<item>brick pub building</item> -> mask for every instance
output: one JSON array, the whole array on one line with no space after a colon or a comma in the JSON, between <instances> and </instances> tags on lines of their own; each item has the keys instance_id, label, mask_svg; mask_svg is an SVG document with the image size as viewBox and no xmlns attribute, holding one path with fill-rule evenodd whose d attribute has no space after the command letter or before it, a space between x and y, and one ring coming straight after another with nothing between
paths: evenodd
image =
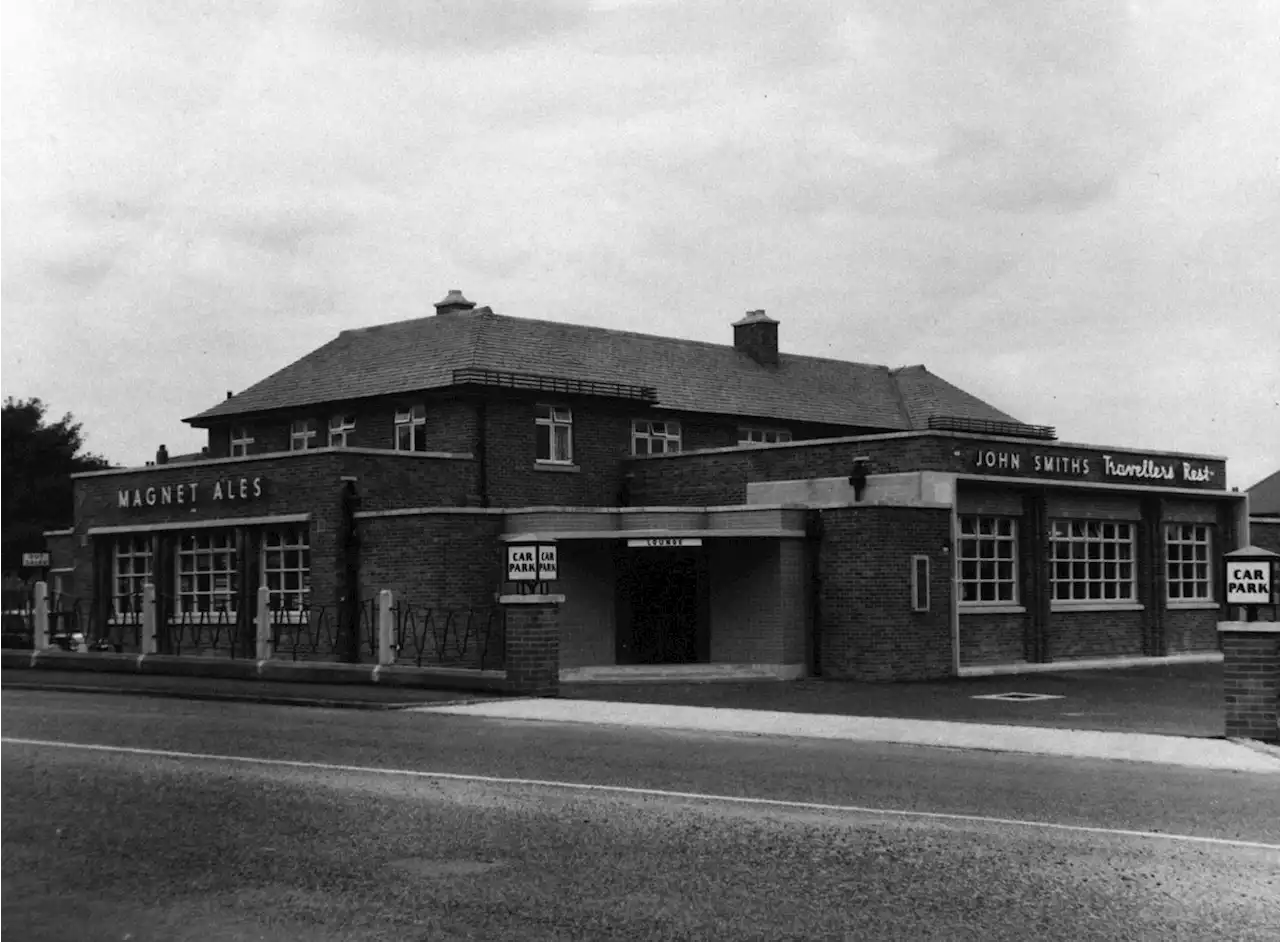
<instances>
[{"instance_id":1,"label":"brick pub building","mask_svg":"<svg viewBox=\"0 0 1280 942\"><path fill-rule=\"evenodd\" d=\"M535 540L558 547L560 676L585 680L659 673L906 680L1092 659L1212 656L1217 652L1222 553L1248 539L1243 496L1226 491L1222 458L1062 444L1048 428L1024 424L918 366L897 369L780 353L777 322L756 310L732 325L732 343L712 344L499 315L452 292L425 318L348 331L255 385L184 421L209 432L201 455L77 476L75 528L49 534L57 591L90 600L101 630L126 622L144 583L156 586L159 628L194 618L243 625L261 585L269 589L271 608L303 625L321 608L352 613L382 588L419 615L483 611L515 587L505 582L505 546ZM335 658L368 658L359 618L353 614Z\"/></svg>"}]
</instances>

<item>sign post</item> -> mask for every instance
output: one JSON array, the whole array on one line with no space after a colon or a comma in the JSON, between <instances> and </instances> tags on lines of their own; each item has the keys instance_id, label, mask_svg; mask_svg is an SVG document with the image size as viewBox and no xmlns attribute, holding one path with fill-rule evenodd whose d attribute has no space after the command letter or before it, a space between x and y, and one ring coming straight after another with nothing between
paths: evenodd
<instances>
[{"instance_id":1,"label":"sign post","mask_svg":"<svg viewBox=\"0 0 1280 942\"><path fill-rule=\"evenodd\" d=\"M1257 610L1259 606L1275 606L1277 602L1276 571L1280 555L1255 546L1249 546L1224 554L1225 591L1223 596L1226 606L1244 606L1246 615L1245 620L1250 622L1257 621Z\"/></svg>"},{"instance_id":2,"label":"sign post","mask_svg":"<svg viewBox=\"0 0 1280 942\"><path fill-rule=\"evenodd\" d=\"M549 584L558 580L558 546L552 541L532 541L507 544L506 554L506 579L519 587L520 594L547 592Z\"/></svg>"}]
</instances>

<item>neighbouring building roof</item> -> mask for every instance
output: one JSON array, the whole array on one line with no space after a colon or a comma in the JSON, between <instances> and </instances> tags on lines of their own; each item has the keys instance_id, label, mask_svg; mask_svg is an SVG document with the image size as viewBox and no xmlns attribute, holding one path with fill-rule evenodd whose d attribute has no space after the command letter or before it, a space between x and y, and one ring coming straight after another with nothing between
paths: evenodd
<instances>
[{"instance_id":1,"label":"neighbouring building roof","mask_svg":"<svg viewBox=\"0 0 1280 942\"><path fill-rule=\"evenodd\" d=\"M1280 515L1280 469L1247 489L1249 500L1249 513L1256 515Z\"/></svg>"},{"instance_id":2,"label":"neighbouring building roof","mask_svg":"<svg viewBox=\"0 0 1280 942\"><path fill-rule=\"evenodd\" d=\"M885 366L782 353L777 366L765 366L731 346L589 326L510 317L481 308L472 312L452 313L340 332L338 337L253 386L184 421L201 426L221 418L331 402L444 388L455 384L454 370L508 371L580 381L653 388L656 408L903 431L925 428L930 414L1006 422L1017 420L918 366L892 370Z\"/></svg>"}]
</instances>

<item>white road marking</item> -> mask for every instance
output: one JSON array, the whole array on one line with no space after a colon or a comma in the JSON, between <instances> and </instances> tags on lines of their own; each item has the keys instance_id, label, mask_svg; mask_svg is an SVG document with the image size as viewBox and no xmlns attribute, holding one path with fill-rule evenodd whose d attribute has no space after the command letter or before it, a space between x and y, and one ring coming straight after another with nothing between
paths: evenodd
<instances>
[{"instance_id":1,"label":"white road marking","mask_svg":"<svg viewBox=\"0 0 1280 942\"><path fill-rule=\"evenodd\" d=\"M661 789L420 770L368 767L342 764L203 753L10 737L4 736L0 741L9 744L115 753L161 758L241 763L318 771L397 776L496 785L546 788L645 797L704 801L747 806L944 821L1015 826L1089 834L1154 839L1206 845L1280 851L1280 844L1172 833L1111 828L966 814L878 808L863 806L667 790Z\"/></svg>"}]
</instances>

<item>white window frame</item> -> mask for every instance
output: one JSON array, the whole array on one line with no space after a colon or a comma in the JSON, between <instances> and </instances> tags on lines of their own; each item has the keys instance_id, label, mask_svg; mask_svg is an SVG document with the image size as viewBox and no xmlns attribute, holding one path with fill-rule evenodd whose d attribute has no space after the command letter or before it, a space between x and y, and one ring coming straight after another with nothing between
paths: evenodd
<instances>
[{"instance_id":1,"label":"white window frame","mask_svg":"<svg viewBox=\"0 0 1280 942\"><path fill-rule=\"evenodd\" d=\"M536 417L535 460L536 464L555 465L573 465L573 417L571 408L549 404L538 404ZM540 457L538 453L540 448L543 427L547 429L547 457ZM558 440L557 432L564 430L563 441Z\"/></svg>"},{"instance_id":2,"label":"white window frame","mask_svg":"<svg viewBox=\"0 0 1280 942\"><path fill-rule=\"evenodd\" d=\"M246 457L249 453L249 446L253 444L255 440L252 436L250 427L243 425L230 427L230 457Z\"/></svg>"},{"instance_id":3,"label":"white window frame","mask_svg":"<svg viewBox=\"0 0 1280 942\"><path fill-rule=\"evenodd\" d=\"M1085 607L1135 607L1138 603L1138 568L1136 526L1132 521L1122 521L1055 518L1050 520L1050 594L1052 606L1058 608ZM1114 592L1108 596L1108 588L1114 588Z\"/></svg>"},{"instance_id":4,"label":"white window frame","mask_svg":"<svg viewBox=\"0 0 1280 942\"><path fill-rule=\"evenodd\" d=\"M424 404L416 404L407 409L397 410L394 415L393 446L395 451L422 452L426 451L426 409ZM406 432L408 440L407 447L401 447L401 431Z\"/></svg>"},{"instance_id":5,"label":"white window frame","mask_svg":"<svg viewBox=\"0 0 1280 942\"><path fill-rule=\"evenodd\" d=\"M1018 544L1018 521L1016 517L999 515L960 514L956 552L959 604L966 609L1002 606L1016 606L1021 604Z\"/></svg>"},{"instance_id":6,"label":"white window frame","mask_svg":"<svg viewBox=\"0 0 1280 942\"><path fill-rule=\"evenodd\" d=\"M739 445L786 443L792 441L792 435L790 431L785 429L743 426L739 428Z\"/></svg>"},{"instance_id":7,"label":"white window frame","mask_svg":"<svg viewBox=\"0 0 1280 942\"><path fill-rule=\"evenodd\" d=\"M237 613L239 571L236 534L234 530L202 529L181 534L177 542L174 578L174 618L179 619L206 616L215 619L235 620ZM207 600L207 607L200 608L201 600ZM207 568L200 565L206 558L208 562ZM202 587L202 579L207 580L207 586Z\"/></svg>"},{"instance_id":8,"label":"white window frame","mask_svg":"<svg viewBox=\"0 0 1280 942\"><path fill-rule=\"evenodd\" d=\"M329 420L327 443L329 447L346 447L350 445L349 436L353 434L356 427L356 415L348 413L331 416Z\"/></svg>"},{"instance_id":9,"label":"white window frame","mask_svg":"<svg viewBox=\"0 0 1280 942\"><path fill-rule=\"evenodd\" d=\"M121 535L112 542L112 585L110 621L114 623L123 620L125 615L135 619L142 617L140 600L144 585L151 581L154 570L153 565L152 539L149 533ZM135 600L139 607L133 608Z\"/></svg>"},{"instance_id":10,"label":"white window frame","mask_svg":"<svg viewBox=\"0 0 1280 942\"><path fill-rule=\"evenodd\" d=\"M317 447L316 441L318 433L317 428L318 424L316 418L293 419L290 431L290 451L303 451Z\"/></svg>"},{"instance_id":11,"label":"white window frame","mask_svg":"<svg viewBox=\"0 0 1280 942\"><path fill-rule=\"evenodd\" d=\"M1166 600L1173 606L1186 603L1211 603L1215 601L1212 547L1213 537L1211 526L1206 523L1167 523L1164 528L1165 546L1165 582Z\"/></svg>"},{"instance_id":12,"label":"white window frame","mask_svg":"<svg viewBox=\"0 0 1280 942\"><path fill-rule=\"evenodd\" d=\"M633 419L631 434L632 445L631 454L637 456L655 454L671 454L680 453L682 449L682 427L678 420Z\"/></svg>"},{"instance_id":13,"label":"white window frame","mask_svg":"<svg viewBox=\"0 0 1280 942\"><path fill-rule=\"evenodd\" d=\"M259 567L261 584L268 589L269 609L275 621L303 621L307 619L311 600L311 556L308 526L302 525L294 527L269 528L263 532Z\"/></svg>"}]
</instances>

